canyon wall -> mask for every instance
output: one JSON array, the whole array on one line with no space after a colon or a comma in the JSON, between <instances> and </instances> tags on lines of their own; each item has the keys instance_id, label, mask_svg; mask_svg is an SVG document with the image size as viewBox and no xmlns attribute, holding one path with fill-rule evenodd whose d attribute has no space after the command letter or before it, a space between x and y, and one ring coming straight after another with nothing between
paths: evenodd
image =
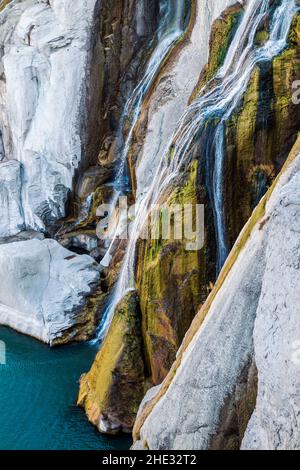
<instances>
[{"instance_id":1,"label":"canyon wall","mask_svg":"<svg viewBox=\"0 0 300 470\"><path fill-rule=\"evenodd\" d=\"M63 240L59 232L70 226L70 216L81 221L81 206L101 182L112 178L117 155L111 156L110 148L118 129L122 107L143 69L148 50L155 45L159 8L159 1L118 0L112 1L87 0L83 2L64 0L14 0L1 2L0 13L0 241L1 256L0 267L6 279L0 294L0 323L36 337L52 345L75 340L86 340L93 335L101 310L98 300L102 293L100 267L89 254L92 249L97 249L97 239L94 226L88 237L83 229L74 238Z\"/></svg>"},{"instance_id":2,"label":"canyon wall","mask_svg":"<svg viewBox=\"0 0 300 470\"><path fill-rule=\"evenodd\" d=\"M257 207L238 239L209 298L197 315L181 346L176 360L169 374L158 391L154 391L140 411L134 431L136 449L295 449L299 448L299 389L297 353L299 330L299 320L296 307L299 303L299 264L295 255L299 250L299 205L300 143L298 139L281 174Z\"/></svg>"},{"instance_id":3,"label":"canyon wall","mask_svg":"<svg viewBox=\"0 0 300 470\"><path fill-rule=\"evenodd\" d=\"M217 247L216 218L212 195L214 188L212 152L214 133L220 119L216 113L205 125L185 153L185 162L156 202L170 208L177 204L203 204L205 209L205 223L204 246L200 251L186 251L187 240L161 239L136 242L135 285L139 306L135 311L138 318L139 335L143 338L138 392L142 395L140 377L144 376L144 392L152 385L158 385L163 381L176 358L176 353L193 319L210 294L216 281ZM274 56L260 61L254 66L244 91L235 109L224 122L224 167L222 183L225 237L229 252L253 210L279 173L297 137L300 110L292 102L293 82L299 79L299 16L294 9L294 19L288 27L287 44ZM218 87L218 74L226 60L226 56L244 16L247 2L228 2L228 6L216 2L212 4L192 3L192 17L186 33L172 51L143 106L141 115L135 127L129 158L133 189L136 200L141 201L151 186L159 160L167 151L171 160L176 152L178 135L172 135L182 124L179 119L187 107L186 120L196 118L192 113L201 97ZM115 407L108 406L119 366L100 350L91 371L82 378L79 403L86 408L89 419L103 432L116 432L122 428L119 413L122 403L115 397ZM269 38L272 16L279 3L273 2L263 20L256 27L253 43L255 48L263 48ZM114 321L102 348L106 349L121 341L119 331ZM126 355L127 370L135 369L136 360ZM126 423L133 422L137 406L129 410ZM128 401L132 394L133 381L129 381ZM110 371L103 381L103 370ZM179 66L183 57L186 65ZM250 321L247 342L251 328Z\"/></svg>"},{"instance_id":4,"label":"canyon wall","mask_svg":"<svg viewBox=\"0 0 300 470\"><path fill-rule=\"evenodd\" d=\"M90 371L81 377L78 404L85 408L89 420L103 433L131 432L142 400L134 432L135 448L187 449L298 448L298 404L295 362L291 360L299 326L295 311L299 291L298 240L299 107L293 102L294 84L300 80L300 26L299 3L293 0L118 0L1 0L0 5L0 265L4 277L0 291L0 323L53 345L89 339L104 326L108 330ZM138 212L131 222L138 233L116 243L110 256L109 240L98 240L96 229L99 221L98 206L112 201L120 193L118 175L123 171L128 201L148 208L153 202L167 209L186 205L203 207L205 218L200 248L187 249L192 240L172 236L146 240L137 237L148 223ZM171 219L170 234L175 230L175 221Z\"/></svg>"}]
</instances>

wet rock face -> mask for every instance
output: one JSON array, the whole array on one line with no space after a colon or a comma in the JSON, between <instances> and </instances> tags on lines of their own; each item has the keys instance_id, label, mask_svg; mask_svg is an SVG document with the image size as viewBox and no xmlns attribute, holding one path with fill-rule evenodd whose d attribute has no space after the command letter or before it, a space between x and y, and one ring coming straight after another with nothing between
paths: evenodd
<instances>
[{"instance_id":1,"label":"wet rock face","mask_svg":"<svg viewBox=\"0 0 300 470\"><path fill-rule=\"evenodd\" d=\"M90 285L91 271L85 267L86 257L80 258L76 254L91 253L97 261L103 256L96 237L96 207L111 198L111 188L106 183L112 179L115 168L112 163L116 159L115 146L110 147L117 132L123 103L143 68L145 48L155 36L158 18L158 1L114 0L75 0L5 0L0 3L0 204L0 241L3 253L12 251L12 243L28 239L27 247L37 248L38 253L27 251L26 258L28 265L36 264L38 256L47 258L48 250L41 249L51 241L38 245L30 239L32 229L53 236L62 229L60 219L75 214L66 236L56 236L65 248L71 248L76 255L61 249L71 257L68 264L73 266L73 274L79 290L77 301L73 296L72 288L64 293L68 296L57 299L58 306L52 317L48 311L46 320L38 310L50 308L50 304L33 308L33 317L21 324L21 314L28 312L20 299L20 306L6 304L0 321L52 344L74 340L84 340L92 334L103 300L100 287L82 289L80 282ZM43 286L44 272L37 271L36 278ZM71 210L72 194L80 210ZM99 151L106 164L99 166ZM14 276L18 277L18 272L11 272L11 283ZM19 258L17 246L12 256ZM101 152L102 146L105 151L105 159ZM27 235L18 233L27 229ZM19 311L15 320L14 309ZM47 322L44 329L40 321ZM66 301L70 295L70 306ZM7 314L10 306L11 317Z\"/></svg>"},{"instance_id":2,"label":"wet rock face","mask_svg":"<svg viewBox=\"0 0 300 470\"><path fill-rule=\"evenodd\" d=\"M80 392L78 402L80 406L84 406L90 421L97 426L101 433L115 434L121 431L126 432L131 432L138 408L144 394L145 367L143 359L141 332L141 316L136 293L132 292L127 295L117 307L112 323L105 341L101 348L89 373L81 377Z\"/></svg>"},{"instance_id":3,"label":"wet rock face","mask_svg":"<svg viewBox=\"0 0 300 470\"><path fill-rule=\"evenodd\" d=\"M153 384L159 384L164 379L176 357L176 353L186 332L190 325L204 296L200 289L201 282L199 266L203 258L200 251L188 251L186 247L188 243L188 239L174 240L174 218L170 216L170 239L163 239L161 232L159 240L140 241L137 254L137 283L140 294L140 302L142 314L142 329L150 377ZM181 184L172 188L170 194L164 195L161 203L170 208L178 206L182 208L186 204L196 205L199 195L197 184L197 175L198 171L197 162L193 163L181 180Z\"/></svg>"},{"instance_id":4,"label":"wet rock face","mask_svg":"<svg viewBox=\"0 0 300 470\"><path fill-rule=\"evenodd\" d=\"M93 332L96 320L92 314L88 315L83 309L86 299L92 294L99 282L100 275L97 264L89 256L77 256L62 247L54 240L41 240L34 238L24 241L17 241L6 244L0 244L0 266L2 277L0 292L0 324L9 326L21 332L37 338L51 345L86 339L90 337Z\"/></svg>"},{"instance_id":5,"label":"wet rock face","mask_svg":"<svg viewBox=\"0 0 300 470\"><path fill-rule=\"evenodd\" d=\"M296 14L289 35L287 48L269 64L263 63L255 69L239 109L226 124L225 162L224 181L225 229L227 233L229 248L233 246L242 228L282 167L297 137L300 115L299 106L295 106L292 99L293 82L299 79L299 43L298 39L299 15ZM208 177L210 164L206 162L205 149L212 145L210 139L212 123L208 123L198 142L191 153L191 157L198 167L194 183L194 196L189 202L205 205L205 246L201 252L192 254L185 251L180 244L172 242L142 243L138 253L137 264L137 282L140 290L141 306L143 314L143 331L154 383L160 383L174 358L181 341L197 310L205 300L215 280L216 251L214 218L209 195L214 181ZM243 12L243 6L238 2L225 10L213 24L210 42L210 55L208 63L201 73L199 82L192 96L193 100L222 64ZM184 169L171 187L184 189L192 174L191 169ZM166 197L163 203L170 204Z\"/></svg>"},{"instance_id":6,"label":"wet rock face","mask_svg":"<svg viewBox=\"0 0 300 470\"><path fill-rule=\"evenodd\" d=\"M114 0L110 1L85 0L84 2L64 0L25 1L13 1L1 12L0 103L0 161L14 159L20 162L22 169L20 204L22 208L26 227L41 230L49 227L59 219L68 215L66 205L74 184L74 178L91 164L95 164L100 150L100 158L105 158L101 149L108 151L116 135L123 103L142 69L145 46L154 38L158 19L158 1L144 2ZM104 168L107 180L113 172Z\"/></svg>"},{"instance_id":7,"label":"wet rock face","mask_svg":"<svg viewBox=\"0 0 300 470\"><path fill-rule=\"evenodd\" d=\"M205 204L205 247L199 252L186 252L185 241L163 240L140 242L136 253L136 286L138 290L142 315L142 334L149 380L154 384L159 384L166 376L176 356L177 350L197 311L205 301L216 279L216 242L214 217L210 193L213 187L213 178L209 173L212 166L207 158L216 122L208 122L202 134L191 150L188 162L159 201L169 206L174 202ZM241 103L233 117L226 122L226 147L224 179L226 226L228 245L232 247L254 208L278 174L296 138L299 117L291 99L292 81L298 77L298 29L296 16L290 33L288 49L267 67L265 63L255 70ZM135 128L129 159L134 192L138 201L153 179L158 159L162 157L167 146L170 135L176 126L176 115L185 110L189 97L193 101L222 65L243 13L244 2L213 3L197 1L197 10L193 29L172 53L169 61L165 65L144 105L140 118ZM234 422L247 421L252 410L235 412L240 402L239 394L241 389L249 387L252 396L251 386L246 385L245 373L237 369L236 374L241 375L236 397L227 404ZM240 446L245 424L237 432L235 423L232 441L228 446ZM211 446L220 446L224 437L220 428L218 439ZM261 44L266 38L265 33L256 37L256 45ZM200 65L197 70L187 61L186 54L193 58L192 62ZM261 26L259 32L264 33L269 24L267 20ZM251 362L250 346L244 364ZM210 51L208 63L200 72ZM213 22L227 4L226 10ZM203 46L199 52L199 37ZM184 82L187 75L190 82ZM282 78L286 73L288 80Z\"/></svg>"},{"instance_id":8,"label":"wet rock face","mask_svg":"<svg viewBox=\"0 0 300 470\"><path fill-rule=\"evenodd\" d=\"M91 51L91 67L87 76L88 92L86 103L87 110L84 122L84 134L85 152L75 176L74 191L70 198L70 220L66 221L65 232L74 232L74 220L81 222L75 228L77 237L81 237L82 232L93 231L96 239L96 222L100 221L96 216L96 210L99 205L111 202L114 178L118 169L122 140L122 128L123 124L122 115L125 103L141 77L143 73L145 64L156 42L156 35L159 19L159 0L104 0L97 3L97 11L93 33ZM105 253L105 245L99 241L99 250L90 254L98 260L102 259Z\"/></svg>"},{"instance_id":9,"label":"wet rock face","mask_svg":"<svg viewBox=\"0 0 300 470\"><path fill-rule=\"evenodd\" d=\"M299 448L299 354L299 316L295 308L299 303L300 272L298 259L294 254L299 252L299 204L300 144L299 139L280 178L260 204L240 236L237 243L226 264L216 287L207 302L197 316L184 342L173 368L154 399L141 410L135 428L136 448L165 449L290 449Z\"/></svg>"},{"instance_id":10,"label":"wet rock face","mask_svg":"<svg viewBox=\"0 0 300 470\"><path fill-rule=\"evenodd\" d=\"M224 189L227 233L229 245L233 244L252 211L271 184L283 165L297 137L300 118L300 107L293 102L293 83L300 79L300 43L299 39L300 15L297 13L292 24L288 40L288 47L270 64L262 63L254 71L252 76L240 110L228 122L226 134L226 161Z\"/></svg>"},{"instance_id":11,"label":"wet rock face","mask_svg":"<svg viewBox=\"0 0 300 470\"><path fill-rule=\"evenodd\" d=\"M161 200L163 204L180 203L205 204L206 210L205 219L207 247L199 252L187 252L185 248L186 241L174 241L140 242L137 254L137 285L139 290L143 320L143 332L148 363L153 383L160 383L167 373L174 359L179 346L198 308L205 300L215 279L214 236L213 223L206 190L203 166L199 150L204 143L200 142L193 156L193 162L190 168L186 168ZM208 56L210 27L213 22L213 31L211 37L210 62L201 76L203 81L207 81L222 63L237 26L242 7L240 3L230 6L219 20L213 21L226 5L216 2L208 7L207 2L196 2L194 24L188 32L186 39L173 54L160 75L135 130L133 142L129 157L134 190L138 200L149 185L153 177L158 159L162 157L176 123L175 117L183 112L199 76L201 68ZM182 75L183 70L189 70L189 74ZM185 68L180 66L184 60ZM203 47L199 48L199 39ZM196 87L193 96L198 93ZM189 82L184 81L188 75Z\"/></svg>"},{"instance_id":12,"label":"wet rock face","mask_svg":"<svg viewBox=\"0 0 300 470\"><path fill-rule=\"evenodd\" d=\"M100 161L101 165L110 163L118 157L118 144L116 140L119 135L122 112L125 103L131 92L137 84L142 75L147 57L155 43L155 34L158 26L159 16L159 0L105 0L101 2L98 18L98 34L94 38L94 57L91 78L91 89L93 98L90 104L91 110L87 128L89 135L88 149L90 157L89 161L94 164ZM98 96L98 100L94 99Z\"/></svg>"},{"instance_id":13,"label":"wet rock face","mask_svg":"<svg viewBox=\"0 0 300 470\"><path fill-rule=\"evenodd\" d=\"M133 189L139 194L144 192L151 182L160 159L167 147L178 122L186 108L203 68L208 60L209 54L209 40L213 23L229 5L236 4L235 0L194 0L190 2L191 20L184 39L180 41L161 71L149 98L145 103L141 117L135 129L133 143L129 157L129 163L131 167Z\"/></svg>"}]
</instances>

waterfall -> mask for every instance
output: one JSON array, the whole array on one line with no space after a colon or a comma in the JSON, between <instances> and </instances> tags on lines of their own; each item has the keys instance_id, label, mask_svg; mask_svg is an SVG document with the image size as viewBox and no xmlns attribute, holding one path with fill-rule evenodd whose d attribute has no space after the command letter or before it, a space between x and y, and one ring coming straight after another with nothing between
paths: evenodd
<instances>
[{"instance_id":1,"label":"waterfall","mask_svg":"<svg viewBox=\"0 0 300 470\"><path fill-rule=\"evenodd\" d=\"M157 34L157 45L154 50L147 65L144 76L134 90L126 103L121 121L121 128L124 128L124 123L128 118L130 121L130 126L128 134L124 144L122 145L121 154L118 165L118 169L114 181L114 193L110 202L111 208L115 208L120 197L124 194L128 193L127 168L127 158L131 146L134 129L140 114L144 99L148 92L171 48L184 32L184 22L185 2L181 0L161 0L160 5L160 22ZM111 254L113 250L114 243L120 232L122 223L119 220L113 229L113 233L111 239L107 252L101 263L104 267L108 267L111 261Z\"/></svg>"},{"instance_id":2,"label":"waterfall","mask_svg":"<svg viewBox=\"0 0 300 470\"><path fill-rule=\"evenodd\" d=\"M241 102L255 66L264 61L270 60L280 53L286 45L289 31L293 17L298 9L295 0L282 0L280 4L276 6L270 26L269 37L266 43L260 46L255 46L255 36L263 19L270 9L269 0L248 0L244 14L227 54L225 61L215 77L206 85L197 98L187 109L182 117L167 149L161 159L150 187L137 204L136 216L131 228L129 241L118 280L113 293L110 304L105 313L105 322L102 326L101 333L106 331L110 323L115 307L126 293L134 288L134 268L136 245L142 230L147 220L152 205L157 204L160 198L164 192L180 173L184 163L188 162L190 151L194 142L205 129L205 124L210 120L217 120L211 141L212 145L206 149L206 162L210 164L208 181L211 203L213 208L217 243L217 268L219 272L227 256L228 252L224 227L223 196L223 179L224 157L225 125L226 121Z\"/></svg>"},{"instance_id":3,"label":"waterfall","mask_svg":"<svg viewBox=\"0 0 300 470\"><path fill-rule=\"evenodd\" d=\"M125 105L123 115L121 119L121 128L124 128L124 123L128 118L130 121L130 126L128 134L122 148L117 171L114 181L114 193L110 202L111 208L115 208L120 197L128 192L127 173L127 160L132 141L134 129L139 117L144 100L169 52L183 34L185 29L186 23L185 18L186 2L182 0L160 0L160 22L157 33L157 45L152 53L144 74L141 80L132 93ZM100 264L104 267L108 267L111 261L114 244L122 228L122 221L119 220L115 225L108 249ZM113 297L107 309L104 311L102 321L99 327L97 335L97 341L102 338L107 328L107 319L110 318L116 305L115 301L113 300L117 298L113 293Z\"/></svg>"}]
</instances>

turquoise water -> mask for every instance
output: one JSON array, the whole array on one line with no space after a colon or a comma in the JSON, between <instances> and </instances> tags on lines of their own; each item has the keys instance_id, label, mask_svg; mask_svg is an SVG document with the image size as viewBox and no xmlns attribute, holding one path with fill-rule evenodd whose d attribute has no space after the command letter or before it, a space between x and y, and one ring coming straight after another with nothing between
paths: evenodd
<instances>
[{"instance_id":1,"label":"turquoise water","mask_svg":"<svg viewBox=\"0 0 300 470\"><path fill-rule=\"evenodd\" d=\"M24 450L31 449L36 450L57 449L61 450L118 449L128 449L131 442L129 437L109 438L98 433L96 429L88 422L83 411L76 406L76 398L78 391L78 380L81 374L89 369L96 352L94 347L88 344L80 345L74 345L52 349L37 341L0 326L0 341L4 341L6 348L6 365L0 365L0 449Z\"/></svg>"}]
</instances>

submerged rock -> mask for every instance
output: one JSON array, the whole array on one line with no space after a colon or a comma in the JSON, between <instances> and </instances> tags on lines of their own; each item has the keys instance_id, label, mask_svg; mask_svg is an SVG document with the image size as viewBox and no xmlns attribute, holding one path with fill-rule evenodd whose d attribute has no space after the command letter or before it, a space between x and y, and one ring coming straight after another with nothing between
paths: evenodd
<instances>
[{"instance_id":1,"label":"submerged rock","mask_svg":"<svg viewBox=\"0 0 300 470\"><path fill-rule=\"evenodd\" d=\"M47 239L41 240L36 238L29 240L0 245L0 267L1 273L0 296L0 324L12 327L16 330L34 337L51 345L87 339L93 334L96 320L92 310L88 313L84 308L88 297L92 295L99 282L100 275L97 263L88 256L78 256L60 246L56 241Z\"/></svg>"}]
</instances>

